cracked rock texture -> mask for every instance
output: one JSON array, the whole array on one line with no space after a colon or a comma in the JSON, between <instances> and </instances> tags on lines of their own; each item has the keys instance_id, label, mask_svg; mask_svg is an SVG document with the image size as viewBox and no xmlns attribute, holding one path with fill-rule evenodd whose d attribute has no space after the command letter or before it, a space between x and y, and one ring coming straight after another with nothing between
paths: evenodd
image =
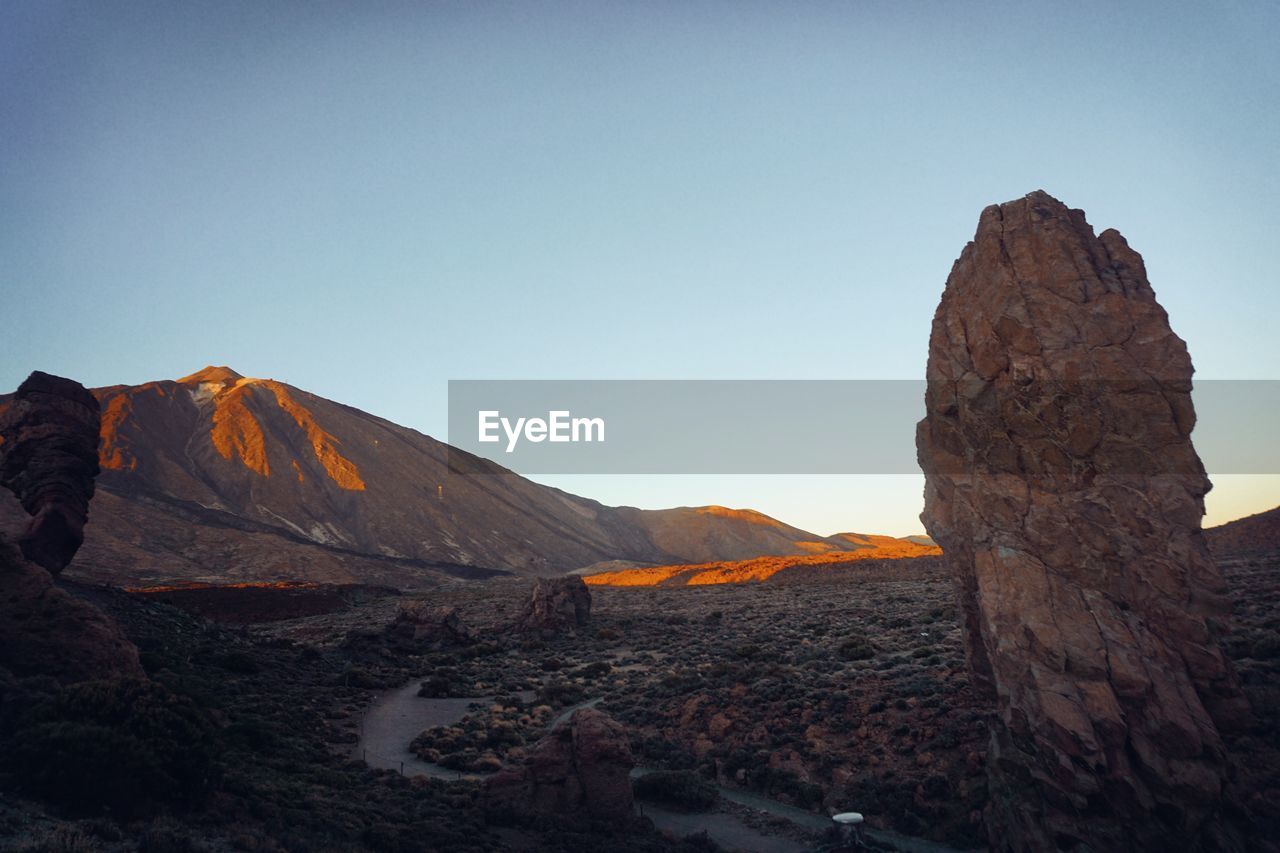
<instances>
[{"instance_id":1,"label":"cracked rock texture","mask_svg":"<svg viewBox=\"0 0 1280 853\"><path fill-rule=\"evenodd\" d=\"M458 608L450 606L431 606L423 602L411 601L403 604L389 630L394 635L419 645L436 646L464 645L473 642L474 637L463 621Z\"/></svg>"},{"instance_id":2,"label":"cracked rock texture","mask_svg":"<svg viewBox=\"0 0 1280 853\"><path fill-rule=\"evenodd\" d=\"M10 489L32 517L17 537L21 553L0 534L0 668L21 676L50 676L64 683L115 676L143 677L136 647L126 638L120 627L97 607L57 586L53 577L69 563L80 546L98 466L99 407L91 393L73 381L35 371L0 412L0 484ZM22 513L8 511L15 498L0 494L0 517L20 517Z\"/></svg>"},{"instance_id":3,"label":"cracked rock texture","mask_svg":"<svg viewBox=\"0 0 1280 853\"><path fill-rule=\"evenodd\" d=\"M35 371L22 384L0 415L0 483L13 491L32 518L18 543L25 558L56 574L63 570L83 543L89 503L94 493L94 480L98 473L99 403L79 382Z\"/></svg>"},{"instance_id":4,"label":"cracked rock texture","mask_svg":"<svg viewBox=\"0 0 1280 853\"><path fill-rule=\"evenodd\" d=\"M524 632L553 634L585 625L589 619L591 607L591 593L581 576L572 575L550 579L536 579L521 614L517 618L513 630Z\"/></svg>"},{"instance_id":5,"label":"cracked rock texture","mask_svg":"<svg viewBox=\"0 0 1280 853\"><path fill-rule=\"evenodd\" d=\"M484 797L486 807L491 810L507 810L525 814L587 815L598 820L626 822L632 819L633 795L629 774L635 763L624 727L608 715L585 707L576 711L535 744L521 762L507 766L487 780Z\"/></svg>"},{"instance_id":6,"label":"cracked rock texture","mask_svg":"<svg viewBox=\"0 0 1280 853\"><path fill-rule=\"evenodd\" d=\"M1041 191L983 211L976 234L952 268L931 330L925 417L917 429L918 456L926 477L924 524L942 547L957 583L972 679L997 712L988 758L992 796L986 819L994 848L1015 850L1232 849L1235 836L1222 817L1228 765L1220 732L1246 723L1249 708L1217 640L1230 611L1224 584L1199 527L1209 482L1192 444L1191 360L1149 285L1142 259L1114 229L1095 236L1084 216Z\"/></svg>"}]
</instances>

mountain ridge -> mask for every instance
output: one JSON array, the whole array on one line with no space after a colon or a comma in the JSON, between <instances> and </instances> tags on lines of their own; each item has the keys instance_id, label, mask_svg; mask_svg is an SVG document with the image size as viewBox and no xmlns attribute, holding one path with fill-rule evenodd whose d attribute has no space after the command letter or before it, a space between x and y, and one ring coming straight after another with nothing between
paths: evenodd
<instances>
[{"instance_id":1,"label":"mountain ridge","mask_svg":"<svg viewBox=\"0 0 1280 853\"><path fill-rule=\"evenodd\" d=\"M102 405L99 493L82 555L68 571L96 581L140 585L190 581L219 583L270 580L355 582L410 586L496 574L555 575L613 561L652 565L709 562L860 549L855 533L823 538L758 512L715 505L654 510L611 506L528 480L492 462L465 453L416 430L276 380L247 377L228 366L209 366L180 378L92 389Z\"/></svg>"}]
</instances>

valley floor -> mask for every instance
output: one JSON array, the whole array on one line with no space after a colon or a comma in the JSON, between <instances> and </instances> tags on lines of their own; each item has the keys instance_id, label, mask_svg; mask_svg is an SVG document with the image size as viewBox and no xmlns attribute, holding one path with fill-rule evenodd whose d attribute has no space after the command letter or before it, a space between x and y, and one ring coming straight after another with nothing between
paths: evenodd
<instances>
[{"instance_id":1,"label":"valley floor","mask_svg":"<svg viewBox=\"0 0 1280 853\"><path fill-rule=\"evenodd\" d=\"M813 817L815 830L831 811L860 810L874 827L955 848L981 847L984 837L986 717L970 696L949 581L937 561L926 557L751 584L668 588L593 588L593 614L587 627L552 639L514 637L503 628L518 611L528 584L512 580L454 585L423 595L434 604L456 605L477 642L438 650L419 648L385 631L402 600L373 589L345 597L342 610L242 627L221 627L162 603L103 590L83 589L117 617L138 645L165 708L183 710L183 725L146 744L146 754L121 763L119 742L108 742L103 719L128 691L98 687L88 711L85 696L33 679L0 682L0 723L7 743L37 743L61 788L33 784L9 766L0 780L0 849L102 851L589 850L706 850L713 841L665 837L641 825L621 838L607 828L556 821L495 827L481 816L475 782L399 775L398 756L458 775L480 775L517 756L569 708L591 699L628 728L637 761L646 768L680 771L733 793L708 811L683 812L650 802L644 804L658 828L697 830L739 824L754 838L776 839L780 849L813 848L816 835L759 805L773 803ZM1230 650L1259 717L1257 728L1229 744L1241 763L1236 794L1248 812L1240 817L1260 842L1280 830L1280 557L1222 560L1239 605ZM375 749L386 761L353 759L366 715L379 697L396 688L428 709L450 707L448 715L406 721ZM96 786L134 786L138 808L129 813L69 796L67 780L91 771ZM197 754L208 772L180 797L143 774L189 763Z\"/></svg>"}]
</instances>

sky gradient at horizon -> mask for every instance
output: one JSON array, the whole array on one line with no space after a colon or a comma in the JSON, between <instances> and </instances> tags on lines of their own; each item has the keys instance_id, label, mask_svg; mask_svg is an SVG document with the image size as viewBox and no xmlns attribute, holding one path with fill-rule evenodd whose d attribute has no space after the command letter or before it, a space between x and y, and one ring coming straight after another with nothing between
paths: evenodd
<instances>
[{"instance_id":1,"label":"sky gradient at horizon","mask_svg":"<svg viewBox=\"0 0 1280 853\"><path fill-rule=\"evenodd\" d=\"M1096 231L1115 226L1145 258L1153 285L1203 378L1280 378L1280 348L1272 328L1279 309L1280 152L1280 6L1263 3L896 3L196 4L15 2L0 8L0 266L6 324L0 344L0 388L11 389L33 368L68 375L92 386L175 378L213 363L272 377L443 438L449 378L917 378L923 375L930 320L952 262L973 234L981 208L1041 188L1086 212ZM572 478L538 478L607 503L652 507L712 503L753 507L811 531L919 532L920 478ZM1209 501L1211 523L1280 504L1278 478L1222 478Z\"/></svg>"}]
</instances>

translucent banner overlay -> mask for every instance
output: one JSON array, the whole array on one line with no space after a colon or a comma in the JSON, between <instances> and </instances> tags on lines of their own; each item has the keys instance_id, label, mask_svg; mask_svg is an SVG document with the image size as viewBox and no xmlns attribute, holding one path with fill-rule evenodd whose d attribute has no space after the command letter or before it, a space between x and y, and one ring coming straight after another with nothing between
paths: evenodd
<instances>
[{"instance_id":1,"label":"translucent banner overlay","mask_svg":"<svg viewBox=\"0 0 1280 853\"><path fill-rule=\"evenodd\" d=\"M1136 382L927 382L920 380L450 380L448 443L463 452L449 452L450 469L460 474L499 474L504 468L525 475L575 474L768 475L918 474L915 428L925 414L926 391L945 424L947 446L964 451L948 460L949 473L1020 472L1035 464L1118 474L1196 473L1195 458L1178 447L1191 420L1186 383ZM1191 438L1209 474L1280 474L1280 447L1274 437L1280 418L1280 380L1200 380L1189 395L1197 416ZM1010 424L1010 435L993 435L984 429L994 422Z\"/></svg>"}]
</instances>

